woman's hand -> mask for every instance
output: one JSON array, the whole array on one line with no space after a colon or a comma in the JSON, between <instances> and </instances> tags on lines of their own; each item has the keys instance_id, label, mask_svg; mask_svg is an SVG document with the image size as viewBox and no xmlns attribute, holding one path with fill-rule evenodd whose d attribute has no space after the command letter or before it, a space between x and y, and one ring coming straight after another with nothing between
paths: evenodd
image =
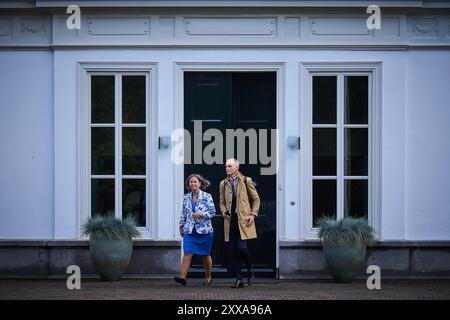
<instances>
[{"instance_id":1,"label":"woman's hand","mask_svg":"<svg viewBox=\"0 0 450 320\"><path fill-rule=\"evenodd\" d=\"M184 234L184 230L183 227L180 227L179 229L180 235L182 238Z\"/></svg>"},{"instance_id":2,"label":"woman's hand","mask_svg":"<svg viewBox=\"0 0 450 320\"><path fill-rule=\"evenodd\" d=\"M192 217L195 219L199 219L203 217L203 213L201 212L196 212L192 214Z\"/></svg>"}]
</instances>

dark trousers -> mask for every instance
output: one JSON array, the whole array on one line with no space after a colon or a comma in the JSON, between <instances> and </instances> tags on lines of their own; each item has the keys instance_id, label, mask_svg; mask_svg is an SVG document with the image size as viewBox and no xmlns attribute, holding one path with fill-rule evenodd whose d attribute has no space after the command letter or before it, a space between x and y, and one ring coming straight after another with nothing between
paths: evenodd
<instances>
[{"instance_id":1,"label":"dark trousers","mask_svg":"<svg viewBox=\"0 0 450 320\"><path fill-rule=\"evenodd\" d=\"M242 240L240 234L239 228L236 216L231 219L229 235L229 249L228 253L230 265L230 269L232 276L237 279L242 280L241 264L241 257L243 259L249 274L252 270L250 254L247 245L247 240Z\"/></svg>"}]
</instances>

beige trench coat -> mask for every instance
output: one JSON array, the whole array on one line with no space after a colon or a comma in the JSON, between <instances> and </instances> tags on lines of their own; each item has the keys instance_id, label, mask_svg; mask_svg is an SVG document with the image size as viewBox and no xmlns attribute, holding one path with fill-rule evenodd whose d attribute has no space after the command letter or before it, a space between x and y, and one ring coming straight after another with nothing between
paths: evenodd
<instances>
[{"instance_id":1,"label":"beige trench coat","mask_svg":"<svg viewBox=\"0 0 450 320\"><path fill-rule=\"evenodd\" d=\"M236 207L239 223L239 227L241 238L242 240L252 239L257 237L255 222L250 226L246 226L248 217L253 214L256 218L258 214L260 205L260 198L254 186L251 178L247 176L247 188L245 185L244 177L239 171L237 179L237 190ZM232 188L230 183L226 178L220 182L220 210L222 215L227 211L231 212L232 196ZM229 242L229 237L230 219L224 219L224 231L225 241ZM249 196L252 200L252 205L250 206Z\"/></svg>"}]
</instances>

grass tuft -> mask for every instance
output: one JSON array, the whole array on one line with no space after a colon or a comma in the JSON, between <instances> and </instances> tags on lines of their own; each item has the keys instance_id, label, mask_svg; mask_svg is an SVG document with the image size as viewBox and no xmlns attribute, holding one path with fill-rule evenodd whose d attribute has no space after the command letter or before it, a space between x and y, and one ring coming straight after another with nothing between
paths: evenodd
<instances>
[{"instance_id":1,"label":"grass tuft","mask_svg":"<svg viewBox=\"0 0 450 320\"><path fill-rule=\"evenodd\" d=\"M87 219L83 225L82 229L83 235L88 236L91 238L95 237L102 236L106 237L110 239L131 239L134 237L139 237L140 233L137 227L137 222L136 218L132 216L128 216L122 220L116 218L113 212L110 212L106 215L96 215Z\"/></svg>"},{"instance_id":2,"label":"grass tuft","mask_svg":"<svg viewBox=\"0 0 450 320\"><path fill-rule=\"evenodd\" d=\"M328 217L318 219L319 235L323 242L331 245L338 246L357 245L355 246L367 245L371 244L374 239L373 230L365 218L353 218L349 217L338 220Z\"/></svg>"}]
</instances>

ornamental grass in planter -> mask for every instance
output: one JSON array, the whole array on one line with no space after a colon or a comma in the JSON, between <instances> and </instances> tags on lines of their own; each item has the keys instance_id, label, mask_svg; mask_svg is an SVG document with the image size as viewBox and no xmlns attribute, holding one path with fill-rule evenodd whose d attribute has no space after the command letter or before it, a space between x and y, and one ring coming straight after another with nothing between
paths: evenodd
<instances>
[{"instance_id":1,"label":"ornamental grass in planter","mask_svg":"<svg viewBox=\"0 0 450 320\"><path fill-rule=\"evenodd\" d=\"M107 215L96 215L87 219L83 226L83 235L88 236L90 240L90 251L97 271L101 278L106 281L112 281L119 280L126 270L131 259L133 247L132 238L140 236L135 217L129 216L125 219L121 220L115 217L113 212Z\"/></svg>"},{"instance_id":2,"label":"ornamental grass in planter","mask_svg":"<svg viewBox=\"0 0 450 320\"><path fill-rule=\"evenodd\" d=\"M335 282L344 283L352 282L355 276L363 270L366 252L366 246L372 243L374 239L373 229L368 224L367 220L363 218L354 218L348 217L338 220L327 217L318 220L319 236L322 242L326 261Z\"/></svg>"}]
</instances>

